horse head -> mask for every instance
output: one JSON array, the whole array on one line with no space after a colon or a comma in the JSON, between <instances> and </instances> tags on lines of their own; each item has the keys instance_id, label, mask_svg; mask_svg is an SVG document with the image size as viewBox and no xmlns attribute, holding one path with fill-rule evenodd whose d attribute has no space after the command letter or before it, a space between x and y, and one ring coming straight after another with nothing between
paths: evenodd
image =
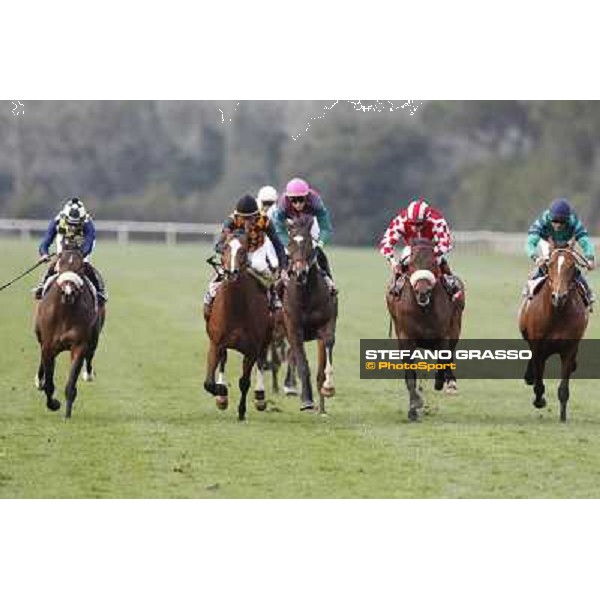
<instances>
[{"instance_id":1,"label":"horse head","mask_svg":"<svg viewBox=\"0 0 600 600\"><path fill-rule=\"evenodd\" d=\"M246 269L248 261L248 252L247 239L245 233L236 232L229 235L225 240L223 246L223 250L221 258L221 263L226 279L233 280L238 279L240 274Z\"/></svg>"},{"instance_id":2,"label":"horse head","mask_svg":"<svg viewBox=\"0 0 600 600\"><path fill-rule=\"evenodd\" d=\"M552 304L554 308L559 308L563 306L571 290L575 287L575 283L577 260L575 252L570 245L565 247L555 247L551 250L548 262L548 279L551 291Z\"/></svg>"},{"instance_id":3,"label":"horse head","mask_svg":"<svg viewBox=\"0 0 600 600\"><path fill-rule=\"evenodd\" d=\"M316 255L311 234L311 229L313 222L313 217L310 215L302 215L297 218L287 222L288 238L289 271L291 276L295 277L299 284L304 284L307 280L309 271L314 262Z\"/></svg>"},{"instance_id":4,"label":"horse head","mask_svg":"<svg viewBox=\"0 0 600 600\"><path fill-rule=\"evenodd\" d=\"M56 271L58 275L56 282L61 294L61 302L68 304L74 304L80 295L85 285L84 280L82 276L84 268L84 257L79 247L72 244L68 244L63 247L56 264Z\"/></svg>"},{"instance_id":5,"label":"horse head","mask_svg":"<svg viewBox=\"0 0 600 600\"><path fill-rule=\"evenodd\" d=\"M410 258L408 268L410 276L410 283L415 295L417 303L422 307L429 305L433 289L437 281L437 277L439 270L434 250L434 245L430 240L422 239L416 239L411 244Z\"/></svg>"}]
</instances>

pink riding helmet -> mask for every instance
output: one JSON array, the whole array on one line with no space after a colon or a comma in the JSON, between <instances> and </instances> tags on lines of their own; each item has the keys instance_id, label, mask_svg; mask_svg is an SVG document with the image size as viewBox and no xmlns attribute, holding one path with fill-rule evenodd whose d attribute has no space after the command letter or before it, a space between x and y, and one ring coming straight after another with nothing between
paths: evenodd
<instances>
[{"instance_id":1,"label":"pink riding helmet","mask_svg":"<svg viewBox=\"0 0 600 600\"><path fill-rule=\"evenodd\" d=\"M310 188L307 182L302 179L298 178L294 178L287 183L286 190L286 195L290 197L303 197L309 195Z\"/></svg>"}]
</instances>

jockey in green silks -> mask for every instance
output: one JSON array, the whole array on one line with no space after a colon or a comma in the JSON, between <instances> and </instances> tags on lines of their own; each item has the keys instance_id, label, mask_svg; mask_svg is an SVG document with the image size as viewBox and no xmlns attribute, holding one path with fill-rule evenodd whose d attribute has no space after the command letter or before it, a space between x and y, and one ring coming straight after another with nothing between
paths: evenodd
<instances>
[{"instance_id":1,"label":"jockey in green silks","mask_svg":"<svg viewBox=\"0 0 600 600\"><path fill-rule=\"evenodd\" d=\"M595 267L595 252L587 231L582 223L575 213L566 199L560 198L553 201L549 209L545 210L533 223L529 228L526 249L527 255L536 262L537 268L532 275L532 280L546 275L546 258L537 256L537 248L540 240L552 241L558 247L564 247L573 239L578 243L589 265L590 270ZM591 306L595 299L592 291L580 270L576 268L576 279L584 291L587 305Z\"/></svg>"}]
</instances>

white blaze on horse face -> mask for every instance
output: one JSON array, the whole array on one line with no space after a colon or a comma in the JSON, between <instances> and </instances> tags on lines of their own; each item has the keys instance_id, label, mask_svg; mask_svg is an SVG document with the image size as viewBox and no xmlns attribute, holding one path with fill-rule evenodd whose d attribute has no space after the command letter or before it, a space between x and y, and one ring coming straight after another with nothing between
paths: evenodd
<instances>
[{"instance_id":1,"label":"white blaze on horse face","mask_svg":"<svg viewBox=\"0 0 600 600\"><path fill-rule=\"evenodd\" d=\"M562 255L558 257L558 266L557 264L558 272L558 276L560 279L560 274L562 267L564 263L564 255L563 257Z\"/></svg>"},{"instance_id":2,"label":"white blaze on horse face","mask_svg":"<svg viewBox=\"0 0 600 600\"><path fill-rule=\"evenodd\" d=\"M296 243L299 243L303 241L304 240L304 236L300 235L297 235L292 238Z\"/></svg>"},{"instance_id":3,"label":"white blaze on horse face","mask_svg":"<svg viewBox=\"0 0 600 600\"><path fill-rule=\"evenodd\" d=\"M230 270L233 271L235 270L235 262L237 254L241 246L241 242L237 238L233 238L229 243L231 250L231 263Z\"/></svg>"}]
</instances>

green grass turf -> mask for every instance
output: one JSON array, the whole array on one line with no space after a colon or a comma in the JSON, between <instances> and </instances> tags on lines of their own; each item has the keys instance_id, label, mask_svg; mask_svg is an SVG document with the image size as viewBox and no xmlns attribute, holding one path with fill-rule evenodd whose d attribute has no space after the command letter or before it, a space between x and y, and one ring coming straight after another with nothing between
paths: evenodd
<instances>
[{"instance_id":1,"label":"green grass turf","mask_svg":"<svg viewBox=\"0 0 600 600\"><path fill-rule=\"evenodd\" d=\"M258 413L250 403L247 423L236 421L238 357L227 366L232 398L228 412L219 412L203 388L207 342L201 315L201 302L209 271L203 260L209 253L208 245L119 245L101 241L95 259L107 279L110 295L107 324L96 359L97 381L91 384L81 383L72 421L65 422L64 411L48 413L43 395L34 390L33 379L38 360L38 348L32 332L32 301L28 291L37 279L38 272L0 293L0 497L280 497L600 497L600 409L596 381L573 381L568 424L559 424L555 382L548 386L548 408L538 412L531 406L532 392L520 381L461 381L456 398L434 393L429 383L425 391L432 413L416 425L407 422L408 399L403 383L359 380L359 338L387 337L388 320L383 295L388 270L375 251L364 249L330 249L330 255L340 292L340 313L335 358L337 396L328 403L330 418L298 412L298 399L268 396L282 412ZM453 265L468 283L468 298L462 335L472 338L517 337L516 317L521 287L528 265L525 259L502 256L469 256L454 254ZM0 284L6 281L35 261L35 245L0 237ZM68 357L61 355L56 385L62 401ZM594 313L586 337L600 337L600 330ZM308 349L313 365L316 351L314 342Z\"/></svg>"}]
</instances>

